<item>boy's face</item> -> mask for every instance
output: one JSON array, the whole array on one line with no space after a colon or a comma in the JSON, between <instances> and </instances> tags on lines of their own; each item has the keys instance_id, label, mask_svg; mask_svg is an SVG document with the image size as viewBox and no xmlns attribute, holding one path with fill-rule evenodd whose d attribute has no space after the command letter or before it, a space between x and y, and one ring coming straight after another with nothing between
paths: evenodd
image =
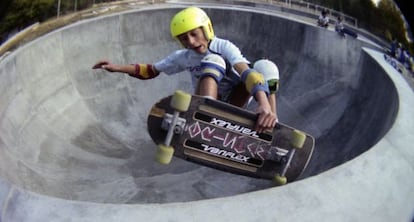
<instances>
[{"instance_id":1,"label":"boy's face","mask_svg":"<svg viewBox=\"0 0 414 222\"><path fill-rule=\"evenodd\" d=\"M208 49L208 43L207 39L206 39L203 31L202 28L197 28L192 30L178 36L179 41L183 44L186 48L195 50L197 53L204 54Z\"/></svg>"}]
</instances>

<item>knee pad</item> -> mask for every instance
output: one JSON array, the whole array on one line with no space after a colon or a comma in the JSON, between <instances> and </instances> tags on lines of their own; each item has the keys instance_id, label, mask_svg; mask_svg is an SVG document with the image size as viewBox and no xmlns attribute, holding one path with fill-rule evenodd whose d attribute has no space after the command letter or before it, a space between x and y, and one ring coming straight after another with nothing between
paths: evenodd
<instances>
[{"instance_id":1,"label":"knee pad","mask_svg":"<svg viewBox=\"0 0 414 222\"><path fill-rule=\"evenodd\" d=\"M262 74L265 80L268 84L270 93L274 93L278 90L279 84L279 71L277 65L271 61L266 59L262 59L255 62L253 68L254 69Z\"/></svg>"},{"instance_id":2,"label":"knee pad","mask_svg":"<svg viewBox=\"0 0 414 222\"><path fill-rule=\"evenodd\" d=\"M201 79L205 77L211 77L218 83L221 81L224 76L226 68L226 64L224 59L220 56L215 54L210 54L206 56L201 60L201 73L202 71L200 78Z\"/></svg>"}]
</instances>

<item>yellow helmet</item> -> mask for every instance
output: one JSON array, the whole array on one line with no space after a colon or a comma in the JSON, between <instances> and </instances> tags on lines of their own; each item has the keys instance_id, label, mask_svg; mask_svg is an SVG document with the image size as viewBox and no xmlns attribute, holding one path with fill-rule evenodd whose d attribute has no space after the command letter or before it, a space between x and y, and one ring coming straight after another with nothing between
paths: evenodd
<instances>
[{"instance_id":1,"label":"yellow helmet","mask_svg":"<svg viewBox=\"0 0 414 222\"><path fill-rule=\"evenodd\" d=\"M177 38L180 35L196 28L202 27L205 37L209 41L214 37L214 33L211 21L207 14L201 9L197 7L189 7L184 9L179 12L172 18L170 26L171 34L173 38Z\"/></svg>"}]
</instances>

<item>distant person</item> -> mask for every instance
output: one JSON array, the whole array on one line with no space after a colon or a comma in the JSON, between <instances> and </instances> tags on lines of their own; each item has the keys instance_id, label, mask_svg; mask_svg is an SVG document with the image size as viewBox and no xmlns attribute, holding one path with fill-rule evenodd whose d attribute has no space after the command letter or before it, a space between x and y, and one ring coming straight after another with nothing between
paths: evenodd
<instances>
[{"instance_id":1,"label":"distant person","mask_svg":"<svg viewBox=\"0 0 414 222\"><path fill-rule=\"evenodd\" d=\"M398 61L402 64L406 63L405 62L405 57L404 52L405 50L402 44L400 43L398 48L397 49L396 57Z\"/></svg>"},{"instance_id":2,"label":"distant person","mask_svg":"<svg viewBox=\"0 0 414 222\"><path fill-rule=\"evenodd\" d=\"M414 78L414 58L411 56L409 59L409 69L411 72L411 73L413 76Z\"/></svg>"},{"instance_id":3,"label":"distant person","mask_svg":"<svg viewBox=\"0 0 414 222\"><path fill-rule=\"evenodd\" d=\"M173 38L177 40L184 48L173 52L163 59L153 64L143 64L121 65L114 64L107 60L98 61L93 67L93 69L102 69L112 72L119 72L128 74L133 77L145 80L155 78L162 72L168 75L176 74L186 70L191 74L192 84L194 88L195 94L207 97L213 99L218 99L242 107L246 105L250 97L256 98L258 106L257 112L259 114L255 130L261 132L274 127L278 121L276 109L276 98L275 94L278 87L279 73L274 72L266 73L259 73L275 70L276 65L270 61L262 62L256 61L257 70L249 67L249 62L241 53L239 49L230 41L216 37L214 33L210 18L202 9L195 7L189 7L178 12L172 19L170 25L170 30Z\"/></svg>"},{"instance_id":4,"label":"distant person","mask_svg":"<svg viewBox=\"0 0 414 222\"><path fill-rule=\"evenodd\" d=\"M408 50L404 49L403 52L404 63L403 63L406 69L409 70L410 70L410 60L411 56Z\"/></svg>"},{"instance_id":5,"label":"distant person","mask_svg":"<svg viewBox=\"0 0 414 222\"><path fill-rule=\"evenodd\" d=\"M343 24L343 20L342 16L338 16L335 25L335 31L339 33L342 37L345 37L345 33L346 34L354 38L357 38L357 33L348 28Z\"/></svg>"},{"instance_id":6,"label":"distant person","mask_svg":"<svg viewBox=\"0 0 414 222\"><path fill-rule=\"evenodd\" d=\"M395 39L391 42L390 47L390 56L393 56L391 57L396 58L396 52L398 44L397 40Z\"/></svg>"},{"instance_id":7,"label":"distant person","mask_svg":"<svg viewBox=\"0 0 414 222\"><path fill-rule=\"evenodd\" d=\"M326 28L328 28L329 24L329 18L327 14L328 14L328 11L325 9L322 10L317 22L318 26Z\"/></svg>"},{"instance_id":8,"label":"distant person","mask_svg":"<svg viewBox=\"0 0 414 222\"><path fill-rule=\"evenodd\" d=\"M342 18L343 17L339 16L338 15L337 20L335 24L335 31L343 37L345 37L344 29L343 20L342 22Z\"/></svg>"}]
</instances>

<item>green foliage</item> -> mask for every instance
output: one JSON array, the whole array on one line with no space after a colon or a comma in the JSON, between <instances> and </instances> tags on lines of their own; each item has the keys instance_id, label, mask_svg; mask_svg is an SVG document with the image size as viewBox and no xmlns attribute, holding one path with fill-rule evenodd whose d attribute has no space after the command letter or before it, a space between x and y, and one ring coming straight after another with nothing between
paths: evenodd
<instances>
[{"instance_id":1,"label":"green foliage","mask_svg":"<svg viewBox=\"0 0 414 222\"><path fill-rule=\"evenodd\" d=\"M50 13L53 8L54 4L54 0L13 0L8 6L8 11L4 14L1 22L2 24L0 28L0 33L5 33L15 29L19 29L27 26L38 21L42 21L46 19L50 16Z\"/></svg>"},{"instance_id":2,"label":"green foliage","mask_svg":"<svg viewBox=\"0 0 414 222\"><path fill-rule=\"evenodd\" d=\"M62 14L69 13L85 8L91 5L92 5L93 2L97 2L98 1L84 0L69 0L71 1L66 0L62 0L61 3L61 12Z\"/></svg>"},{"instance_id":3,"label":"green foliage","mask_svg":"<svg viewBox=\"0 0 414 222\"><path fill-rule=\"evenodd\" d=\"M12 1L13 0L1 0L0 3L0 22L3 19L8 10L10 5L11 5Z\"/></svg>"},{"instance_id":4,"label":"green foliage","mask_svg":"<svg viewBox=\"0 0 414 222\"><path fill-rule=\"evenodd\" d=\"M358 20L358 26L365 29L382 38L389 41L396 39L400 42L409 47L411 52L413 52L412 43L409 43L405 37L405 30L403 20L402 20L400 11L396 8L394 2L391 0L380 0L378 7L370 0L307 0L310 2L324 6L354 17Z\"/></svg>"},{"instance_id":5,"label":"green foliage","mask_svg":"<svg viewBox=\"0 0 414 222\"><path fill-rule=\"evenodd\" d=\"M380 23L384 29L382 30L388 32L392 35L394 40L395 39L396 39L401 42L407 43L405 39L405 33L401 30L404 30L404 25L403 21L400 16L400 13L394 5L390 0L382 0L378 6L378 10L380 15L378 19L379 19L378 23ZM392 39L388 39L388 40L392 40Z\"/></svg>"},{"instance_id":6,"label":"green foliage","mask_svg":"<svg viewBox=\"0 0 414 222\"><path fill-rule=\"evenodd\" d=\"M41 21L47 19L50 9L54 4L54 0L14 0L11 5L9 13L7 13L6 17L6 21L17 25L18 27L24 25L28 23L32 23L35 21Z\"/></svg>"},{"instance_id":7,"label":"green foliage","mask_svg":"<svg viewBox=\"0 0 414 222\"><path fill-rule=\"evenodd\" d=\"M1 8L0 13L0 20L1 24L0 29L0 42L5 39L6 35L12 31L17 30L17 31L32 24L36 22L41 22L53 17L57 15L58 0L2 0L0 3ZM97 1L89 0L61 0L60 11L61 15L89 7L94 3L103 2L96 0Z\"/></svg>"}]
</instances>

